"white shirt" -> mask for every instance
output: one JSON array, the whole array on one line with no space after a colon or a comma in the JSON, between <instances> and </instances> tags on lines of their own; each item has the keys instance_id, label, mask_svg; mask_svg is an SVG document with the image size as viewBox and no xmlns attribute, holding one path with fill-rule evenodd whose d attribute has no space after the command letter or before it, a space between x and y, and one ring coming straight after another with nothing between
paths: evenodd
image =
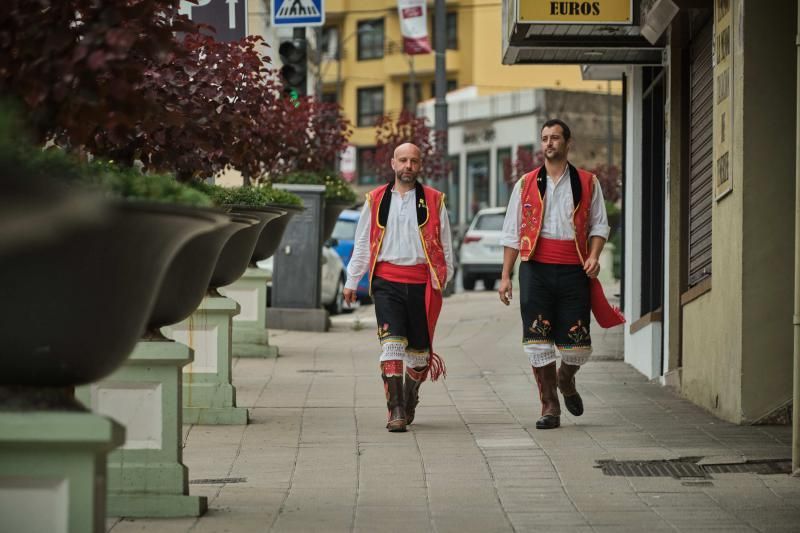
<instances>
[{"instance_id":1,"label":"white shirt","mask_svg":"<svg viewBox=\"0 0 800 533\"><path fill-rule=\"evenodd\" d=\"M393 189L384 238L377 260L403 266L411 266L427 262L420 238L416 212L416 191L412 189L403 195ZM353 254L347 267L348 277L345 288L356 289L360 280L369 269L370 252L369 233L371 225L371 211L369 202L365 202L356 230ZM451 234L449 220L445 207L440 208L440 238L447 266L447 281L451 280L454 272Z\"/></svg>"},{"instance_id":2,"label":"white shirt","mask_svg":"<svg viewBox=\"0 0 800 533\"><path fill-rule=\"evenodd\" d=\"M544 238L563 240L574 240L575 232L572 216L574 209L574 204L569 175L569 165L557 182L551 176L547 175L547 188L544 200L544 214L540 236ZM521 215L521 184L523 180L518 180L510 196L502 230L501 245L519 250ZM591 200L589 222L589 236L599 236L607 240L610 232L602 191L598 181L594 178L593 196Z\"/></svg>"}]
</instances>

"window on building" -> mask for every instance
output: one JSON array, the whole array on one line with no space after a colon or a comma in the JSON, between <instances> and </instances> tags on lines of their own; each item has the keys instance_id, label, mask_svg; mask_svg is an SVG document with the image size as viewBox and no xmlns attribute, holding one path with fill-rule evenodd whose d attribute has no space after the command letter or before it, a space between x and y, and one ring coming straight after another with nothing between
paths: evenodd
<instances>
[{"instance_id":1,"label":"window on building","mask_svg":"<svg viewBox=\"0 0 800 533\"><path fill-rule=\"evenodd\" d=\"M359 21L357 29L358 35L358 41L357 52L358 60L378 59L384 57L384 23L383 19Z\"/></svg>"},{"instance_id":2,"label":"window on building","mask_svg":"<svg viewBox=\"0 0 800 533\"><path fill-rule=\"evenodd\" d=\"M446 92L451 92L457 88L457 81L449 78L446 82ZM432 98L435 98L435 81L430 82L430 93Z\"/></svg>"},{"instance_id":3,"label":"window on building","mask_svg":"<svg viewBox=\"0 0 800 533\"><path fill-rule=\"evenodd\" d=\"M415 114L416 112L416 104L422 101L421 86L419 82L414 83L414 91L412 95L412 85L408 82L403 82L403 109L411 112Z\"/></svg>"},{"instance_id":4,"label":"window on building","mask_svg":"<svg viewBox=\"0 0 800 533\"><path fill-rule=\"evenodd\" d=\"M322 102L327 103L336 103L337 101L335 92L323 92L321 98Z\"/></svg>"},{"instance_id":5,"label":"window on building","mask_svg":"<svg viewBox=\"0 0 800 533\"><path fill-rule=\"evenodd\" d=\"M382 85L378 87L373 87L361 88L357 90L357 125L360 127L369 127L374 126L377 121L384 113L384 89Z\"/></svg>"},{"instance_id":6,"label":"window on building","mask_svg":"<svg viewBox=\"0 0 800 533\"><path fill-rule=\"evenodd\" d=\"M446 35L446 49L451 50L458 50L458 12L448 12L446 15L445 29ZM431 30L429 34L431 35L431 44L435 47L435 37L436 25L435 14L432 9L429 13L431 24Z\"/></svg>"},{"instance_id":7,"label":"window on building","mask_svg":"<svg viewBox=\"0 0 800 533\"><path fill-rule=\"evenodd\" d=\"M497 186L496 194L498 206L507 206L510 195L515 183L512 179L513 171L513 162L511 152L511 148L501 148L497 150L496 164Z\"/></svg>"},{"instance_id":8,"label":"window on building","mask_svg":"<svg viewBox=\"0 0 800 533\"><path fill-rule=\"evenodd\" d=\"M712 22L708 21L696 34L690 44L689 86L688 86L690 126L689 143L689 184L685 204L688 215L687 225L689 234L686 252L688 289L711 276L713 180L712 172L713 124L713 109Z\"/></svg>"},{"instance_id":9,"label":"window on building","mask_svg":"<svg viewBox=\"0 0 800 533\"><path fill-rule=\"evenodd\" d=\"M664 117L665 95L665 69L661 67L645 67L643 71L642 120L642 232L640 245L642 254L641 269L641 316L660 309L663 303L664 243L665 157L665 122Z\"/></svg>"},{"instance_id":10,"label":"window on building","mask_svg":"<svg viewBox=\"0 0 800 533\"><path fill-rule=\"evenodd\" d=\"M468 218L467 222L469 222L479 210L489 206L489 187L490 165L490 156L489 152L478 152L468 154L466 164L467 210Z\"/></svg>"},{"instance_id":11,"label":"window on building","mask_svg":"<svg viewBox=\"0 0 800 533\"><path fill-rule=\"evenodd\" d=\"M374 159L375 155L375 151L374 147L359 147L357 150L357 164L358 184L363 185L373 185L378 183L378 176Z\"/></svg>"},{"instance_id":12,"label":"window on building","mask_svg":"<svg viewBox=\"0 0 800 533\"><path fill-rule=\"evenodd\" d=\"M457 12L448 12L446 16L447 49L456 50L458 49L458 16Z\"/></svg>"}]
</instances>

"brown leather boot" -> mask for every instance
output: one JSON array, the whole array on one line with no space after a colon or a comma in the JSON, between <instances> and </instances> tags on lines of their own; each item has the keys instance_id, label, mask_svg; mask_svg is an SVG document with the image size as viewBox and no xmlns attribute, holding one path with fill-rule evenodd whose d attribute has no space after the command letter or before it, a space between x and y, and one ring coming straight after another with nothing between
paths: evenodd
<instances>
[{"instance_id":1,"label":"brown leather boot","mask_svg":"<svg viewBox=\"0 0 800 533\"><path fill-rule=\"evenodd\" d=\"M558 396L557 383L557 374L556 363L554 362L542 367L532 367L535 378L538 386L540 399L542 404L542 417L536 423L536 429L552 429L560 427L560 404Z\"/></svg>"},{"instance_id":2,"label":"brown leather boot","mask_svg":"<svg viewBox=\"0 0 800 533\"><path fill-rule=\"evenodd\" d=\"M415 415L415 410L419 402L419 390L421 383L425 381L427 376L426 371L428 366L412 368L408 367L406 371L404 387L406 423L409 425L413 422Z\"/></svg>"},{"instance_id":3,"label":"brown leather boot","mask_svg":"<svg viewBox=\"0 0 800 533\"><path fill-rule=\"evenodd\" d=\"M388 418L387 429L391 432L402 432L406 431L406 416L404 406L403 373L404 361L386 361L381 363L382 375L387 402L388 414Z\"/></svg>"},{"instance_id":4,"label":"brown leather boot","mask_svg":"<svg viewBox=\"0 0 800 533\"><path fill-rule=\"evenodd\" d=\"M584 409L582 399L576 388L575 381L575 375L581 366L562 363L558 371L558 387L564 398L564 403L568 411L575 416L582 416Z\"/></svg>"}]
</instances>

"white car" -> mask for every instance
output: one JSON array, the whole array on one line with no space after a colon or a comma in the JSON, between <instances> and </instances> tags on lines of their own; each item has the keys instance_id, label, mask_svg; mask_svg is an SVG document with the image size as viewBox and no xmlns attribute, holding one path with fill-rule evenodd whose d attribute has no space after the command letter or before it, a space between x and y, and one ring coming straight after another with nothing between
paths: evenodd
<instances>
[{"instance_id":1,"label":"white car","mask_svg":"<svg viewBox=\"0 0 800 533\"><path fill-rule=\"evenodd\" d=\"M506 211L505 207L483 208L475 215L462 240L459 252L459 259L462 276L462 282L464 290L474 290L476 280L481 279L487 290L494 289L496 281L501 277L503 261L503 247L501 243L502 229Z\"/></svg>"},{"instance_id":2,"label":"white car","mask_svg":"<svg viewBox=\"0 0 800 533\"><path fill-rule=\"evenodd\" d=\"M334 249L327 246L323 246L321 260L322 264L321 275L321 303L332 315L353 310L345 306L343 292L346 276L346 271L341 259ZM257 262L258 267L266 271L271 275L273 267L273 257ZM271 291L272 281L268 281L268 290Z\"/></svg>"}]
</instances>

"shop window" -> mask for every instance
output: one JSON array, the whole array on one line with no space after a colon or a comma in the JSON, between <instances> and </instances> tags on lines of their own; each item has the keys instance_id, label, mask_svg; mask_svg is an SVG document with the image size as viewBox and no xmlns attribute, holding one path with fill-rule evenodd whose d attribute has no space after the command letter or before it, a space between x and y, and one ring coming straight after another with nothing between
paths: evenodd
<instances>
[{"instance_id":1,"label":"shop window","mask_svg":"<svg viewBox=\"0 0 800 533\"><path fill-rule=\"evenodd\" d=\"M665 94L665 70L661 67L644 67L643 72L642 132L642 232L640 245L642 254L641 273L641 316L662 308L663 300L664 250L665 153L665 127L664 116Z\"/></svg>"}]
</instances>

